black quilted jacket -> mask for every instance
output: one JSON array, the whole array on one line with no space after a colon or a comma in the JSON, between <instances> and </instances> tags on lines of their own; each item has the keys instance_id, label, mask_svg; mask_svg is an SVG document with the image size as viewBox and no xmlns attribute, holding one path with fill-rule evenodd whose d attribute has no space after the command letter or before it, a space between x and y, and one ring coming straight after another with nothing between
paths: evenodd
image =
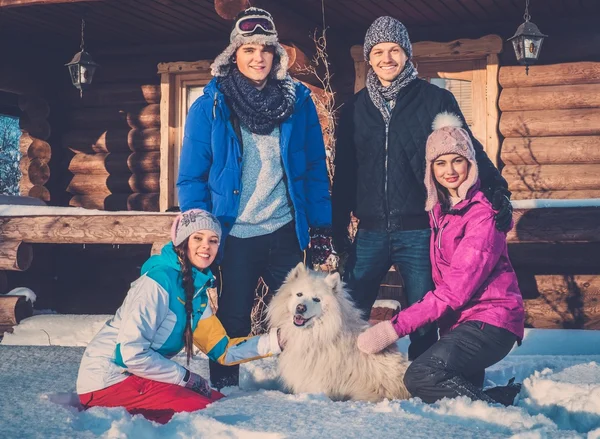
<instances>
[{"instance_id":1,"label":"black quilted jacket","mask_svg":"<svg viewBox=\"0 0 600 439\"><path fill-rule=\"evenodd\" d=\"M332 203L334 234L338 236L345 233L351 211L368 228L388 230L403 229L428 228L428 218L424 210L426 195L424 180L426 140L430 133L433 120L438 113L445 111L454 113L460 116L473 141L476 152L482 190L489 199L494 189L499 186L508 187L506 182L484 152L481 144L475 139L465 123L457 102L451 93L418 78L401 90L397 98L386 134L386 125L380 112L373 104L366 88L357 93L343 108L338 128Z\"/></svg>"}]
</instances>

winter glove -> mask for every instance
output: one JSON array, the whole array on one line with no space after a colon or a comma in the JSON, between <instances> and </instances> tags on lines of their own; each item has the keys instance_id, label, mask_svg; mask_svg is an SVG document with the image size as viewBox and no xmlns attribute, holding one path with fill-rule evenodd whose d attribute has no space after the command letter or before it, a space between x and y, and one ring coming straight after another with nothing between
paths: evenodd
<instances>
[{"instance_id":1,"label":"winter glove","mask_svg":"<svg viewBox=\"0 0 600 439\"><path fill-rule=\"evenodd\" d=\"M366 330L358 336L357 343L359 349L363 352L369 354L374 354L380 352L388 346L396 342L399 338L390 320L387 320L379 323Z\"/></svg>"},{"instance_id":2,"label":"winter glove","mask_svg":"<svg viewBox=\"0 0 600 439\"><path fill-rule=\"evenodd\" d=\"M324 265L333 251L333 246L332 242L331 229L327 228L312 228L310 234L310 247L312 263L315 265Z\"/></svg>"},{"instance_id":3,"label":"winter glove","mask_svg":"<svg viewBox=\"0 0 600 439\"><path fill-rule=\"evenodd\" d=\"M187 371L186 375L189 374L189 377L185 385L185 388L189 389L199 394L208 398L211 398L212 391L207 380L195 373Z\"/></svg>"},{"instance_id":4,"label":"winter glove","mask_svg":"<svg viewBox=\"0 0 600 439\"><path fill-rule=\"evenodd\" d=\"M505 232L509 231L512 225L513 213L512 205L509 198L511 193L503 187L497 187L493 193L491 201L493 210L497 212L495 216L496 228L501 231Z\"/></svg>"}]
</instances>

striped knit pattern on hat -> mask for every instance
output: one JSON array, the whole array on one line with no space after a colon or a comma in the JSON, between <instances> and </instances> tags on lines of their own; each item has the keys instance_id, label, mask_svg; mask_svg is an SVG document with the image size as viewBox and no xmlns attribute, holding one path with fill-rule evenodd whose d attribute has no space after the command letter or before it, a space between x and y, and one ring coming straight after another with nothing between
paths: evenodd
<instances>
[{"instance_id":1,"label":"striped knit pattern on hat","mask_svg":"<svg viewBox=\"0 0 600 439\"><path fill-rule=\"evenodd\" d=\"M363 47L365 60L369 61L369 55L373 47L379 43L388 42L396 43L402 47L410 61L412 57L412 47L406 27L398 20L392 17L386 16L382 16L375 20L368 29L365 38Z\"/></svg>"},{"instance_id":2,"label":"striped knit pattern on hat","mask_svg":"<svg viewBox=\"0 0 600 439\"><path fill-rule=\"evenodd\" d=\"M243 45L248 44L257 44L275 47L275 57L270 74L270 78L281 80L286 79L289 58L284 48L279 44L277 31L272 35L266 35L261 33L257 33L252 35L245 35L239 32L236 25L238 20L250 15L258 15L267 17L272 20L271 14L265 10L255 7L250 7L240 13L236 19L230 37L230 44L222 53L217 56L211 66L211 74L216 77L224 77L228 75L231 69L237 49Z\"/></svg>"},{"instance_id":3,"label":"striped knit pattern on hat","mask_svg":"<svg viewBox=\"0 0 600 439\"><path fill-rule=\"evenodd\" d=\"M219 221L214 215L207 211L200 209L191 209L178 215L173 222L171 230L171 238L174 246L178 246L187 238L197 231L205 230L209 230L215 233L220 241L222 233Z\"/></svg>"},{"instance_id":4,"label":"striped knit pattern on hat","mask_svg":"<svg viewBox=\"0 0 600 439\"><path fill-rule=\"evenodd\" d=\"M429 135L426 145L426 165L424 182L427 190L427 198L425 208L426 211L431 211L438 201L438 197L432 169L433 162L439 157L446 154L458 154L464 157L470 162L470 166L467 178L459 187L457 192L460 199L464 200L469 189L474 185L478 178L478 170L475 152L471 139L467 131L463 127L463 123L460 117L452 113L442 112L437 115L434 120L432 126L433 132Z\"/></svg>"}]
</instances>

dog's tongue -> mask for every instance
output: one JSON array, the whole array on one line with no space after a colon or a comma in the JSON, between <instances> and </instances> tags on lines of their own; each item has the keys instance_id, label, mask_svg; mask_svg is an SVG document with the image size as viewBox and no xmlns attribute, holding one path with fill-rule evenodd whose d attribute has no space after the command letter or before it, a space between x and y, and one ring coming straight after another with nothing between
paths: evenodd
<instances>
[{"instance_id":1,"label":"dog's tongue","mask_svg":"<svg viewBox=\"0 0 600 439\"><path fill-rule=\"evenodd\" d=\"M303 325L305 322L305 320L301 315L297 314L294 317L294 323L297 325Z\"/></svg>"}]
</instances>

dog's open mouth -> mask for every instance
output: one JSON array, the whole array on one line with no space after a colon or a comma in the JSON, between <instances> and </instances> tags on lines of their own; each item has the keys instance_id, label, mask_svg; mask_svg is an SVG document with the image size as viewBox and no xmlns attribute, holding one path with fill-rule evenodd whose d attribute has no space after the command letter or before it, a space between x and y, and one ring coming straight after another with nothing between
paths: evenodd
<instances>
[{"instance_id":1,"label":"dog's open mouth","mask_svg":"<svg viewBox=\"0 0 600 439\"><path fill-rule=\"evenodd\" d=\"M312 317L308 318L306 318L299 314L295 314L294 317L293 322L295 326L300 327L304 326L306 323L312 319Z\"/></svg>"}]
</instances>

